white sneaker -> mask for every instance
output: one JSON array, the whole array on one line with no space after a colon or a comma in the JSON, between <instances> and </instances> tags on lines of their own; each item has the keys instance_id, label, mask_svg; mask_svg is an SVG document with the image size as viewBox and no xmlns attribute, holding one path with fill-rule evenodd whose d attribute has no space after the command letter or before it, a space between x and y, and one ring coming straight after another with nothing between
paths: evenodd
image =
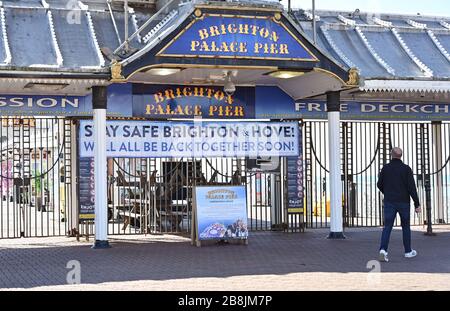
<instances>
[{"instance_id":1,"label":"white sneaker","mask_svg":"<svg viewBox=\"0 0 450 311\"><path fill-rule=\"evenodd\" d=\"M405 258L412 258L417 256L417 254L416 250L412 250L411 252L407 253L404 254Z\"/></svg>"},{"instance_id":2,"label":"white sneaker","mask_svg":"<svg viewBox=\"0 0 450 311\"><path fill-rule=\"evenodd\" d=\"M388 256L388 252L386 252L386 251L382 249L381 251L380 249L379 256L379 261L383 262L387 262L389 261Z\"/></svg>"}]
</instances>

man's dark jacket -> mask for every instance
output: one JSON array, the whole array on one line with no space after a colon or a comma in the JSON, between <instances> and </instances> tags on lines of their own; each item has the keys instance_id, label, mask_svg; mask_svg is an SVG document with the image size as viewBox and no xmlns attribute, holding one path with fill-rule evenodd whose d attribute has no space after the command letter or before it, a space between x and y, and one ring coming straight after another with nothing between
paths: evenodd
<instances>
[{"instance_id":1,"label":"man's dark jacket","mask_svg":"<svg viewBox=\"0 0 450 311\"><path fill-rule=\"evenodd\" d=\"M383 193L385 202L394 203L410 203L410 196L413 200L416 208L420 205L412 170L409 166L405 164L399 159L393 159L391 162L383 167L379 175L379 179L377 185L378 189Z\"/></svg>"}]
</instances>

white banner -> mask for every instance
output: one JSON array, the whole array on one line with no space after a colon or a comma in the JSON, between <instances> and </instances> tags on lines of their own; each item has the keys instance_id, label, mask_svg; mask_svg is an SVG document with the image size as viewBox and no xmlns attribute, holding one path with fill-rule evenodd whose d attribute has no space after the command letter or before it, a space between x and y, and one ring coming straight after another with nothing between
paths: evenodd
<instances>
[{"instance_id":1,"label":"white banner","mask_svg":"<svg viewBox=\"0 0 450 311\"><path fill-rule=\"evenodd\" d=\"M298 124L294 122L279 123L271 122L172 122L136 121L107 121L107 157L114 157L257 157L280 156L298 156L299 150L299 136ZM79 142L80 152L80 157L94 157L93 121L81 121Z\"/></svg>"}]
</instances>

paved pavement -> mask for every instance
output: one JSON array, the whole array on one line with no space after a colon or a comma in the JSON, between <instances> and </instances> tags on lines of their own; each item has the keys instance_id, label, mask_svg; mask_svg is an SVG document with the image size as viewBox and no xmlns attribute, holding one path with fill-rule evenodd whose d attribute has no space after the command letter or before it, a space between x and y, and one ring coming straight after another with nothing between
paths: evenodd
<instances>
[{"instance_id":1,"label":"paved pavement","mask_svg":"<svg viewBox=\"0 0 450 311\"><path fill-rule=\"evenodd\" d=\"M422 227L413 228L413 246L420 254L413 259L404 259L399 228L392 233L390 249L390 262L379 264L375 261L381 229L353 229L346 232L347 240L326 240L327 230L309 230L305 233L288 234L277 232L252 233L248 245L214 245L198 248L191 245L188 238L171 235L112 237L112 249L94 250L90 248L91 242L79 242L69 237L0 240L0 289L74 290L276 290L450 290L450 226L442 226L435 229L438 235L434 237L423 236ZM73 265L69 270L66 266L70 260L78 260L81 268L81 284L67 285L67 275L73 276ZM382 273L368 272L379 268Z\"/></svg>"}]
</instances>

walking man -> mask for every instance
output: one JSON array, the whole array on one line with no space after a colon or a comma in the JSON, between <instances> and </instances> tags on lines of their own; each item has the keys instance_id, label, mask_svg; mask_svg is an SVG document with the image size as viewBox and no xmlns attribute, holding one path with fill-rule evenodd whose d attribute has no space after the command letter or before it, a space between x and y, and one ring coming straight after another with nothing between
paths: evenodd
<instances>
[{"instance_id":1,"label":"walking man","mask_svg":"<svg viewBox=\"0 0 450 311\"><path fill-rule=\"evenodd\" d=\"M400 215L403 237L403 242L406 258L412 258L416 256L417 252L411 248L410 213L410 196L413 200L416 214L421 212L419 200L412 170L409 166L403 163L401 159L402 155L402 150L396 146L391 152L392 161L383 167L379 175L377 186L384 196L384 228L382 233L381 242L379 253L379 261L388 262L388 246L392 229L397 213Z\"/></svg>"}]
</instances>

